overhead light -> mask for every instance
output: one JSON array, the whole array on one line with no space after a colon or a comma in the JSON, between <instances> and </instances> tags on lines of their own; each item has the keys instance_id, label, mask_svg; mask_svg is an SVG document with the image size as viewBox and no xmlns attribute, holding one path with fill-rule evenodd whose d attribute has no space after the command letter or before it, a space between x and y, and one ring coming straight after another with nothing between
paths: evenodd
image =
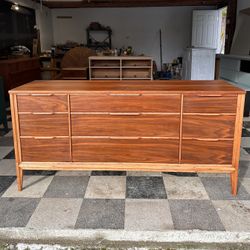
<instances>
[{"instance_id":1,"label":"overhead light","mask_svg":"<svg viewBox=\"0 0 250 250\"><path fill-rule=\"evenodd\" d=\"M11 10L19 11L18 10L20 9L18 5L19 4L14 4L11 6Z\"/></svg>"}]
</instances>

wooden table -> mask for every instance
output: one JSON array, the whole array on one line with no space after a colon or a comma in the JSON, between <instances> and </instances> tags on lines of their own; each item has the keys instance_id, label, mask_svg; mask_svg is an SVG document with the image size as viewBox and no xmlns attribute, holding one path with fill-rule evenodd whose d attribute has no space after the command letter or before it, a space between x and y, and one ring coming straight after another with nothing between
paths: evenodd
<instances>
[{"instance_id":1,"label":"wooden table","mask_svg":"<svg viewBox=\"0 0 250 250\"><path fill-rule=\"evenodd\" d=\"M232 193L236 196L237 188L243 110L245 93L242 89L235 87L224 81L148 81L44 81L28 83L10 91L16 162L18 189L22 189L23 170L121 170L183 172L207 172L230 173L231 179Z\"/></svg>"}]
</instances>

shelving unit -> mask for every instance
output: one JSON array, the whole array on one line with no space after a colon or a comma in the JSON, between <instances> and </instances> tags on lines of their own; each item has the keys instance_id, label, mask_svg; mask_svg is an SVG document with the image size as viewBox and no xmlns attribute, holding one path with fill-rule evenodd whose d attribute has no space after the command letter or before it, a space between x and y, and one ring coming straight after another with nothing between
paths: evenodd
<instances>
[{"instance_id":1,"label":"shelving unit","mask_svg":"<svg viewBox=\"0 0 250 250\"><path fill-rule=\"evenodd\" d=\"M152 58L150 57L138 56L140 57L128 56L93 56L89 58L89 72L90 80L103 80L107 79L112 80L110 79L123 80L153 80L152 73Z\"/></svg>"}]
</instances>

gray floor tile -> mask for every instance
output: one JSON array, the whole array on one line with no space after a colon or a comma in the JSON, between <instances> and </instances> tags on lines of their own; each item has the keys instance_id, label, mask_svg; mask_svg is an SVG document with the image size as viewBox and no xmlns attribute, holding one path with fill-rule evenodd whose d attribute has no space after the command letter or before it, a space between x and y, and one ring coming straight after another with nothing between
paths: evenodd
<instances>
[{"instance_id":1,"label":"gray floor tile","mask_svg":"<svg viewBox=\"0 0 250 250\"><path fill-rule=\"evenodd\" d=\"M15 150L14 149L10 151L4 158L5 159L15 159Z\"/></svg>"},{"instance_id":2,"label":"gray floor tile","mask_svg":"<svg viewBox=\"0 0 250 250\"><path fill-rule=\"evenodd\" d=\"M43 170L45 171L41 170L24 170L24 175L30 175L34 176L38 175L47 176L52 176L56 174L56 171L49 171Z\"/></svg>"},{"instance_id":3,"label":"gray floor tile","mask_svg":"<svg viewBox=\"0 0 250 250\"><path fill-rule=\"evenodd\" d=\"M250 194L248 194L243 186L242 186L239 181L237 196L233 196L231 193L231 189L230 178L212 177L201 177L202 182L211 200L232 200L236 199L243 200L249 200L250 198Z\"/></svg>"},{"instance_id":4,"label":"gray floor tile","mask_svg":"<svg viewBox=\"0 0 250 250\"><path fill-rule=\"evenodd\" d=\"M241 147L244 147L242 148L247 147L245 148L250 147L250 138L248 137L242 137L241 140Z\"/></svg>"},{"instance_id":5,"label":"gray floor tile","mask_svg":"<svg viewBox=\"0 0 250 250\"><path fill-rule=\"evenodd\" d=\"M126 176L91 176L89 181L85 195L85 198L89 198L96 199L100 198L103 199L125 199L126 193Z\"/></svg>"},{"instance_id":6,"label":"gray floor tile","mask_svg":"<svg viewBox=\"0 0 250 250\"><path fill-rule=\"evenodd\" d=\"M17 190L17 185L16 181L10 186L2 196L5 197L18 197L35 198L39 198L43 197L44 194L47 189L53 178L53 176L24 176L23 184L23 188L21 192Z\"/></svg>"},{"instance_id":7,"label":"gray floor tile","mask_svg":"<svg viewBox=\"0 0 250 250\"><path fill-rule=\"evenodd\" d=\"M169 200L169 203L172 216L175 229L180 230L192 230L197 229L201 230L214 231L224 230L223 224L222 224L220 219L211 201L207 200Z\"/></svg>"},{"instance_id":8,"label":"gray floor tile","mask_svg":"<svg viewBox=\"0 0 250 250\"><path fill-rule=\"evenodd\" d=\"M168 199L197 199L195 200L204 199L209 199L209 198L205 189L199 177L191 177L171 176L165 176L163 177Z\"/></svg>"},{"instance_id":9,"label":"gray floor tile","mask_svg":"<svg viewBox=\"0 0 250 250\"><path fill-rule=\"evenodd\" d=\"M165 188L162 177L145 177L129 176L127 177L126 198L143 199L166 199L167 197Z\"/></svg>"},{"instance_id":10,"label":"gray floor tile","mask_svg":"<svg viewBox=\"0 0 250 250\"><path fill-rule=\"evenodd\" d=\"M157 231L168 230L173 230L173 223L168 202L167 200L160 200L152 199L154 200L134 199L127 199L125 203L125 230L142 230L140 231L149 230Z\"/></svg>"},{"instance_id":11,"label":"gray floor tile","mask_svg":"<svg viewBox=\"0 0 250 250\"><path fill-rule=\"evenodd\" d=\"M31 217L27 225L28 228L45 229L65 229L74 228L83 199L79 199L49 198L42 198L35 211Z\"/></svg>"},{"instance_id":12,"label":"gray floor tile","mask_svg":"<svg viewBox=\"0 0 250 250\"><path fill-rule=\"evenodd\" d=\"M52 181L43 197L52 198L83 198L88 184L89 178L88 176L55 176Z\"/></svg>"},{"instance_id":13,"label":"gray floor tile","mask_svg":"<svg viewBox=\"0 0 250 250\"><path fill-rule=\"evenodd\" d=\"M0 149L0 159L2 159L7 155L13 150L13 147L9 146L1 146Z\"/></svg>"},{"instance_id":14,"label":"gray floor tile","mask_svg":"<svg viewBox=\"0 0 250 250\"><path fill-rule=\"evenodd\" d=\"M17 178L14 176L0 176L0 196L2 196L2 195L10 186L15 180Z\"/></svg>"},{"instance_id":15,"label":"gray floor tile","mask_svg":"<svg viewBox=\"0 0 250 250\"><path fill-rule=\"evenodd\" d=\"M127 171L127 176L162 176L162 173L160 172L152 172L136 171Z\"/></svg>"},{"instance_id":16,"label":"gray floor tile","mask_svg":"<svg viewBox=\"0 0 250 250\"><path fill-rule=\"evenodd\" d=\"M212 201L222 222L224 226L227 231L238 231L236 232L242 231L249 232L250 230L250 201L242 201L244 200L238 201L227 201L223 200L225 201Z\"/></svg>"},{"instance_id":17,"label":"gray floor tile","mask_svg":"<svg viewBox=\"0 0 250 250\"><path fill-rule=\"evenodd\" d=\"M126 176L126 171L92 171L91 174L93 176Z\"/></svg>"},{"instance_id":18,"label":"gray floor tile","mask_svg":"<svg viewBox=\"0 0 250 250\"><path fill-rule=\"evenodd\" d=\"M40 200L41 199L21 198L0 198L0 227L25 227L34 211L38 204Z\"/></svg>"},{"instance_id":19,"label":"gray floor tile","mask_svg":"<svg viewBox=\"0 0 250 250\"><path fill-rule=\"evenodd\" d=\"M239 177L246 177L250 178L250 161L240 161L239 166Z\"/></svg>"},{"instance_id":20,"label":"gray floor tile","mask_svg":"<svg viewBox=\"0 0 250 250\"><path fill-rule=\"evenodd\" d=\"M12 146L13 147L14 146L13 142L13 138L11 137L3 136L5 137L1 137L0 144L0 146Z\"/></svg>"},{"instance_id":21,"label":"gray floor tile","mask_svg":"<svg viewBox=\"0 0 250 250\"><path fill-rule=\"evenodd\" d=\"M250 137L250 133L247 129L243 128L242 131L242 137Z\"/></svg>"},{"instance_id":22,"label":"gray floor tile","mask_svg":"<svg viewBox=\"0 0 250 250\"><path fill-rule=\"evenodd\" d=\"M244 179L240 179L241 185L243 185L246 191L250 194L250 178L242 178Z\"/></svg>"},{"instance_id":23,"label":"gray floor tile","mask_svg":"<svg viewBox=\"0 0 250 250\"><path fill-rule=\"evenodd\" d=\"M6 175L9 176L15 176L16 174L16 165L15 160L11 159L4 159L0 160L0 176Z\"/></svg>"},{"instance_id":24,"label":"gray floor tile","mask_svg":"<svg viewBox=\"0 0 250 250\"><path fill-rule=\"evenodd\" d=\"M250 161L250 156L242 147L240 150L240 161ZM249 142L249 139L248 140Z\"/></svg>"},{"instance_id":25,"label":"gray floor tile","mask_svg":"<svg viewBox=\"0 0 250 250\"><path fill-rule=\"evenodd\" d=\"M188 177L196 177L199 175L196 173L180 172L163 172L164 176L173 176Z\"/></svg>"},{"instance_id":26,"label":"gray floor tile","mask_svg":"<svg viewBox=\"0 0 250 250\"><path fill-rule=\"evenodd\" d=\"M71 171L57 171L56 176L89 176L91 175L91 171L73 171L69 170Z\"/></svg>"},{"instance_id":27,"label":"gray floor tile","mask_svg":"<svg viewBox=\"0 0 250 250\"><path fill-rule=\"evenodd\" d=\"M7 137L13 137L13 130L11 130L4 136Z\"/></svg>"},{"instance_id":28,"label":"gray floor tile","mask_svg":"<svg viewBox=\"0 0 250 250\"><path fill-rule=\"evenodd\" d=\"M103 229L124 229L124 218L125 200L115 199L110 200L106 199L84 199L80 210L76 225L76 228Z\"/></svg>"}]
</instances>

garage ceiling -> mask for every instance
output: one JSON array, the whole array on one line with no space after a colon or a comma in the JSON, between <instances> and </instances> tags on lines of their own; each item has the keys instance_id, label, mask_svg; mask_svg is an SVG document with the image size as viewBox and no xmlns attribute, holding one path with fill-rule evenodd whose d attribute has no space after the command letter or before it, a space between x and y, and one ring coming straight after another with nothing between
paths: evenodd
<instances>
[{"instance_id":1,"label":"garage ceiling","mask_svg":"<svg viewBox=\"0 0 250 250\"><path fill-rule=\"evenodd\" d=\"M42 0L43 4L48 7L51 8L76 8L99 7L147 7L168 6L221 6L226 5L229 0L66 0L62 1L56 0ZM40 0L34 0L32 1L40 2Z\"/></svg>"}]
</instances>

